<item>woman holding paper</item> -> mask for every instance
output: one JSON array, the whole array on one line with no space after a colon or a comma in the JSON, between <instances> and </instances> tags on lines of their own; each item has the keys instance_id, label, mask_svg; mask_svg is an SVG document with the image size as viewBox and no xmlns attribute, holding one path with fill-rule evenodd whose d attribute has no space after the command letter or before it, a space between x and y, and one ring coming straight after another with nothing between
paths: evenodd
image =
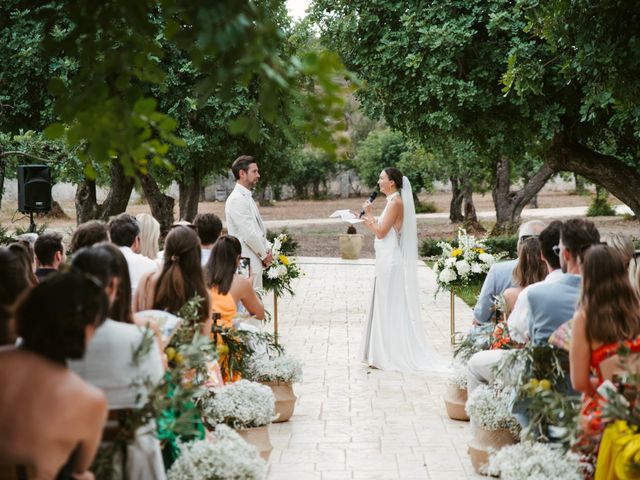
<instances>
[{"instance_id":1,"label":"woman holding paper","mask_svg":"<svg viewBox=\"0 0 640 480\"><path fill-rule=\"evenodd\" d=\"M386 196L387 204L377 221L372 214L372 204L368 200L364 205L364 224L375 236L376 265L373 291L364 328L360 353L361 362L380 369L408 372L413 371L447 371L446 363L428 344L421 319L419 293L417 278L417 231L415 210L410 181L395 167L387 167L380 174L378 184L381 192Z\"/></svg>"}]
</instances>

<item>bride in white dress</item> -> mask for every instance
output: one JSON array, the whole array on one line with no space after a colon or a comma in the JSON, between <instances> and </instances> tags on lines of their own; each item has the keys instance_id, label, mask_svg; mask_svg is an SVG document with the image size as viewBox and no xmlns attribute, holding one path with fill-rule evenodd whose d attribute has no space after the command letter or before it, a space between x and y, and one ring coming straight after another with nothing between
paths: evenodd
<instances>
[{"instance_id":1,"label":"bride in white dress","mask_svg":"<svg viewBox=\"0 0 640 480\"><path fill-rule=\"evenodd\" d=\"M447 371L447 363L428 345L420 315L420 300L417 276L417 232L414 202L409 180L396 168L390 166L380 173L378 184L381 192L386 195L387 204L377 222L371 212L371 202L364 203L364 223L375 236L375 248L376 256L374 288L364 328L360 351L360 360L368 365L384 370L407 372L423 371L443 373Z\"/></svg>"}]
</instances>

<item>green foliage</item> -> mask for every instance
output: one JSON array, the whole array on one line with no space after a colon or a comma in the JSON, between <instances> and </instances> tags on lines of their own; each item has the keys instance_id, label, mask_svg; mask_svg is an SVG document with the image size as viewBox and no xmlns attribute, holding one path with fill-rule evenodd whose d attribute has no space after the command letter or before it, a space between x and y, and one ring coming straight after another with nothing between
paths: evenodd
<instances>
[{"instance_id":1,"label":"green foliage","mask_svg":"<svg viewBox=\"0 0 640 480\"><path fill-rule=\"evenodd\" d=\"M438 246L438 242L444 241L441 239L429 238L424 239L421 243L419 249L420 256L425 257L438 257L442 252L442 248ZM452 239L448 240L444 240L454 245L455 240Z\"/></svg>"},{"instance_id":2,"label":"green foliage","mask_svg":"<svg viewBox=\"0 0 640 480\"><path fill-rule=\"evenodd\" d=\"M595 197L589 206L586 215L587 217L608 216L615 216L616 214L614 208L610 205L606 199L602 199Z\"/></svg>"},{"instance_id":3,"label":"green foliage","mask_svg":"<svg viewBox=\"0 0 640 480\"><path fill-rule=\"evenodd\" d=\"M439 210L437 206L434 202L428 201L424 202L419 202L415 204L415 207L416 213L437 213Z\"/></svg>"},{"instance_id":4,"label":"green foliage","mask_svg":"<svg viewBox=\"0 0 640 480\"><path fill-rule=\"evenodd\" d=\"M507 236L487 237L485 240L485 244L491 253L505 253L507 258L517 258L517 244L518 238L516 234L511 236Z\"/></svg>"},{"instance_id":5,"label":"green foliage","mask_svg":"<svg viewBox=\"0 0 640 480\"><path fill-rule=\"evenodd\" d=\"M321 185L326 191L326 182L327 176L335 173L337 165L326 152L316 149L302 149L293 153L290 159L287 174L282 178L283 182L294 186L298 198L308 198L312 196L319 199L321 192Z\"/></svg>"},{"instance_id":6,"label":"green foliage","mask_svg":"<svg viewBox=\"0 0 640 480\"><path fill-rule=\"evenodd\" d=\"M39 224L36 224L36 230L35 232L38 236L43 234L48 228L48 223L43 223ZM19 226L17 226L14 233L14 236L18 236L26 233L30 233L29 228L29 227L24 228Z\"/></svg>"},{"instance_id":7,"label":"green foliage","mask_svg":"<svg viewBox=\"0 0 640 480\"><path fill-rule=\"evenodd\" d=\"M380 172L387 167L396 166L400 160L401 154L407 151L408 146L402 134L388 129L382 130L375 130L370 133L364 141L360 144L353 162L354 165L362 182L370 187L376 186Z\"/></svg>"},{"instance_id":8,"label":"green foliage","mask_svg":"<svg viewBox=\"0 0 640 480\"><path fill-rule=\"evenodd\" d=\"M273 243L274 239L280 235L286 235L287 241L283 243L282 242L281 253L287 256L295 256L299 245L298 241L291 235L286 227L278 231L271 230L267 230L266 237L269 242Z\"/></svg>"}]
</instances>

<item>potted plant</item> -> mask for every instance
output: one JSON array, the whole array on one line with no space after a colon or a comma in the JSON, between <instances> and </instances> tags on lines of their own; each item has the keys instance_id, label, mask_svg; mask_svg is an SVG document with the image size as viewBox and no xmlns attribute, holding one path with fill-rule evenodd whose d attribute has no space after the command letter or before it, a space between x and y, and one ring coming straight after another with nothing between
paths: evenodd
<instances>
[{"instance_id":1,"label":"potted plant","mask_svg":"<svg viewBox=\"0 0 640 480\"><path fill-rule=\"evenodd\" d=\"M213 438L179 445L179 456L168 472L168 480L227 480L235 479L260 480L266 478L266 463L260 456L254 446L247 443L234 431L228 426L222 424L215 427L215 434Z\"/></svg>"},{"instance_id":2,"label":"potted plant","mask_svg":"<svg viewBox=\"0 0 640 480\"><path fill-rule=\"evenodd\" d=\"M579 480L586 477L583 474L579 455L561 448L553 444L535 442L524 442L516 445L506 446L490 457L487 473L493 476L498 476L503 480L512 480L530 478L558 478L570 480Z\"/></svg>"},{"instance_id":3,"label":"potted plant","mask_svg":"<svg viewBox=\"0 0 640 480\"><path fill-rule=\"evenodd\" d=\"M451 419L465 421L469 421L469 417L466 412L465 407L467 400L467 369L466 364L456 360L453 365L453 375L449 378L448 387L444 399L447 414Z\"/></svg>"},{"instance_id":4,"label":"potted plant","mask_svg":"<svg viewBox=\"0 0 640 480\"><path fill-rule=\"evenodd\" d=\"M339 245L341 257L343 259L359 259L364 239L364 234L358 234L356 229L352 224L347 228L347 233L339 235Z\"/></svg>"},{"instance_id":5,"label":"potted plant","mask_svg":"<svg viewBox=\"0 0 640 480\"><path fill-rule=\"evenodd\" d=\"M472 464L478 473L486 474L490 452L499 450L504 446L516 443L519 435L520 427L517 421L510 411L510 401L511 391L498 385L484 386L475 389L469 396L466 407L467 413L477 427L473 438L469 443L469 452Z\"/></svg>"},{"instance_id":6,"label":"potted plant","mask_svg":"<svg viewBox=\"0 0 640 480\"><path fill-rule=\"evenodd\" d=\"M269 436L268 425L276 418L275 411L275 398L270 387L243 379L221 387L215 387L210 389L198 399L204 423L212 430L219 424L223 423L236 430L243 439L257 447L263 459L268 460L272 447Z\"/></svg>"},{"instance_id":7,"label":"potted plant","mask_svg":"<svg viewBox=\"0 0 640 480\"><path fill-rule=\"evenodd\" d=\"M302 365L300 361L285 354L282 354L274 357L270 357L266 355L255 355L250 358L245 376L248 380L259 382L271 388L276 400L275 406L278 417L274 423L287 422L294 412L296 398L291 384L302 381Z\"/></svg>"}]
</instances>

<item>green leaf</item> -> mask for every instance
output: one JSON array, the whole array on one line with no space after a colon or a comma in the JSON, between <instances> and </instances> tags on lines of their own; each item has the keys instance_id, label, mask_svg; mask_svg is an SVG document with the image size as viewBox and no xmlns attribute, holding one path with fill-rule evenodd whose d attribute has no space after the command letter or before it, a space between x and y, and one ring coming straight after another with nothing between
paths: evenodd
<instances>
[{"instance_id":1,"label":"green leaf","mask_svg":"<svg viewBox=\"0 0 640 480\"><path fill-rule=\"evenodd\" d=\"M61 138L65 132L65 126L60 123L54 123L45 128L44 133L46 137L53 140Z\"/></svg>"},{"instance_id":2,"label":"green leaf","mask_svg":"<svg viewBox=\"0 0 640 480\"><path fill-rule=\"evenodd\" d=\"M250 125L250 121L248 117L244 116L240 116L230 122L229 127L229 131L234 135L246 133Z\"/></svg>"}]
</instances>

